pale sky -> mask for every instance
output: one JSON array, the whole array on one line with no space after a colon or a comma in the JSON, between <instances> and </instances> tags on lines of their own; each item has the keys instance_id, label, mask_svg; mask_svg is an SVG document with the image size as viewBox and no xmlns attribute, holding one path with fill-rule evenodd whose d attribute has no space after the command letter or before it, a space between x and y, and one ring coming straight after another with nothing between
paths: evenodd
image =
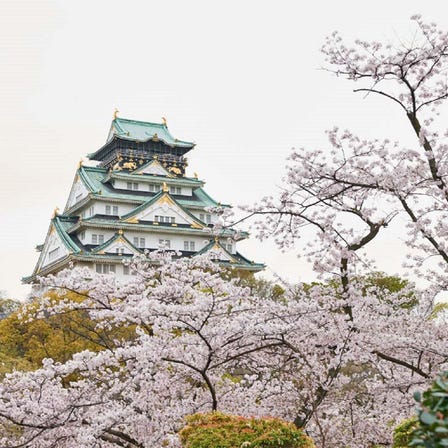
<instances>
[{"instance_id":1,"label":"pale sky","mask_svg":"<svg viewBox=\"0 0 448 448\"><path fill-rule=\"evenodd\" d=\"M189 156L189 174L196 172L207 182L206 191L217 200L234 206L254 203L266 195L274 194L281 180L291 147L321 147L326 144L325 130L335 125L352 129L362 136L399 139L407 145L415 144L414 138L399 109L372 97L365 99L352 93L352 85L320 69L324 62L319 50L326 35L337 29L346 37L385 40L412 35L411 14L419 13L448 30L448 7L445 1L379 0L372 2L335 0L321 1L204 0L126 1L102 0L0 0L0 150L2 167L0 181L1 226L0 241L1 249L0 290L6 290L10 297L23 298L30 288L20 285L20 277L31 274L37 259L36 244L43 243L54 207L64 208L79 159L101 147L105 141L114 109L118 107L121 117L158 122L165 116L173 136L198 143ZM282 255L271 242L260 244L253 235L250 241L238 244L241 252L249 258L268 264L267 276L274 272L293 281L308 281L312 275L309 267L292 252ZM379 268L394 273L399 271L400 263L391 238L382 241L389 257L378 262Z\"/></svg>"}]
</instances>

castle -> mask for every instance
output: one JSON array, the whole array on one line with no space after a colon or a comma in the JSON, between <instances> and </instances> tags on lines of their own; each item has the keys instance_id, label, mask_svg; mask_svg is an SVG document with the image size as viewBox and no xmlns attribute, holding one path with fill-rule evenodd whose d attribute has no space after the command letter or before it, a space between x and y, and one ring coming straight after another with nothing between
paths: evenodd
<instances>
[{"instance_id":1,"label":"castle","mask_svg":"<svg viewBox=\"0 0 448 448\"><path fill-rule=\"evenodd\" d=\"M251 262L236 250L237 241L248 237L247 233L223 227L217 236L212 230L219 219L221 209L230 206L219 204L204 191L204 181L186 175L187 160L185 156L196 144L174 138L169 131L165 120L161 123L152 123L120 118L115 115L105 144L95 152L88 155L89 160L97 162L95 167L79 164L63 214L55 211L44 243L35 248L41 253L32 275L23 279L28 283L34 283L37 277L55 273L70 266L87 266L101 274L113 273L122 279L131 274L129 266L122 260L144 252L160 249L172 250L179 256L193 256L210 252L213 260L226 267L257 272L264 268L263 264Z\"/></svg>"}]
</instances>

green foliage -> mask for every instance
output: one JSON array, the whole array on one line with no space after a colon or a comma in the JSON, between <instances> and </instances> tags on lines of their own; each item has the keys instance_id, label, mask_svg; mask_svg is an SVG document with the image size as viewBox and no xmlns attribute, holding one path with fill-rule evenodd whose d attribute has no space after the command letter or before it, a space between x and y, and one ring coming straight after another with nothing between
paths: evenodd
<instances>
[{"instance_id":1,"label":"green foliage","mask_svg":"<svg viewBox=\"0 0 448 448\"><path fill-rule=\"evenodd\" d=\"M413 433L409 447L428 448L437 448L448 447L448 371L440 374L433 383L430 388L422 394L418 392L414 394L414 397L419 404L419 408L417 413L418 421L418 426Z\"/></svg>"},{"instance_id":2,"label":"green foliage","mask_svg":"<svg viewBox=\"0 0 448 448\"><path fill-rule=\"evenodd\" d=\"M226 280L235 279L240 287L245 287L250 288L251 294L263 298L269 298L275 300L280 300L284 297L285 290L283 287L273 281L262 278L257 278L252 272L234 269L227 269L222 272L221 277Z\"/></svg>"},{"instance_id":3,"label":"green foliage","mask_svg":"<svg viewBox=\"0 0 448 448\"><path fill-rule=\"evenodd\" d=\"M411 440L413 433L418 426L418 422L415 416L411 418L407 419L400 423L394 430L393 439L393 443L392 448L407 448Z\"/></svg>"},{"instance_id":4,"label":"green foliage","mask_svg":"<svg viewBox=\"0 0 448 448\"><path fill-rule=\"evenodd\" d=\"M375 294L380 301L392 304L389 298L391 293L394 294L398 294L404 291L403 295L399 295L401 308L409 309L415 307L417 304L417 300L414 293L406 289L409 285L408 281L397 276L389 276L382 272L376 272L360 279L363 285L363 293L366 294L367 292Z\"/></svg>"},{"instance_id":5,"label":"green foliage","mask_svg":"<svg viewBox=\"0 0 448 448\"><path fill-rule=\"evenodd\" d=\"M229 415L218 412L212 412L204 414L196 414L186 417L187 424L179 433L183 448L279 448L315 448L314 444L310 438L292 424L273 418L256 419Z\"/></svg>"},{"instance_id":6,"label":"green foliage","mask_svg":"<svg viewBox=\"0 0 448 448\"><path fill-rule=\"evenodd\" d=\"M407 309L412 308L418 303L414 293L408 289L409 283L408 281L397 276L392 276L388 275L383 272L375 272L367 276L360 276L351 278L352 285L359 285L361 291L364 296L368 294L372 296L376 296L380 302L390 303L392 305L390 298L391 294L396 294L395 298L399 300L399 307ZM316 286L329 288L338 294L342 291L342 285L340 281L336 280L331 280L324 284L315 282L303 285L305 291L309 291Z\"/></svg>"},{"instance_id":7,"label":"green foliage","mask_svg":"<svg viewBox=\"0 0 448 448\"><path fill-rule=\"evenodd\" d=\"M34 367L30 362L20 357L16 357L12 356L0 351L0 381L5 375L5 374L9 373L15 370L32 370Z\"/></svg>"},{"instance_id":8,"label":"green foliage","mask_svg":"<svg viewBox=\"0 0 448 448\"><path fill-rule=\"evenodd\" d=\"M99 329L94 321L90 319L86 311L81 309L69 311L56 315L40 319L32 318L36 306L32 304L0 320L0 376L15 369L20 370L32 370L40 367L43 358L51 358L59 362L65 362L71 358L73 354L85 350L97 351L115 347L117 340L130 340L135 334L134 328L129 326L120 328L115 327ZM81 303L85 297L68 292L64 297ZM58 302L64 298L50 292L49 297L51 301Z\"/></svg>"}]
</instances>

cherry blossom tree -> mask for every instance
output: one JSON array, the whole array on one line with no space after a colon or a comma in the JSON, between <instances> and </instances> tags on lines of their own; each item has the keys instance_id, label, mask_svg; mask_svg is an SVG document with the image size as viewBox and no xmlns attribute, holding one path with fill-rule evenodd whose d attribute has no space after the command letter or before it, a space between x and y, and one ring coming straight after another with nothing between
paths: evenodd
<instances>
[{"instance_id":1,"label":"cherry blossom tree","mask_svg":"<svg viewBox=\"0 0 448 448\"><path fill-rule=\"evenodd\" d=\"M56 304L46 297L41 300L41 316L83 309L98 323L98 328L134 324L137 329L133 340L115 341L114 347L98 353L86 351L77 354L67 363L56 363L48 358L41 369L33 372L16 372L7 377L0 386L0 446L8 447L29 446L47 447L130 446L140 447L177 445L176 433L182 425L182 416L200 411L230 408L235 411L244 396L250 397L249 387L243 386L245 373L254 372L261 359L255 355L262 350L272 350L282 342L265 337L263 319L254 315L260 301L249 295L249 290L235 286L234 281L223 280L216 264L200 258L173 262L167 256L159 256L155 259L135 261L136 276L126 285L117 283L113 277L93 275L91 271L66 271L62 275L45 279L46 284L60 289L62 295L71 290L85 295L84 301L58 300ZM233 399L232 390L242 389L237 394L240 399Z\"/></svg>"},{"instance_id":2,"label":"cherry blossom tree","mask_svg":"<svg viewBox=\"0 0 448 448\"><path fill-rule=\"evenodd\" d=\"M145 447L179 447L178 434L185 415L214 410L249 416L276 416L292 422L306 431L320 448L374 447L391 445L393 426L413 413L412 391L426 387L437 372L447 368L448 348L444 321L436 313L435 297L446 288L447 251L446 238L447 191L445 186L447 149L443 135L433 130L431 117L445 96L446 87L443 74L448 35L415 18L421 37L408 44L385 48L378 43L357 42L354 47L346 47L337 33L328 39L323 50L334 73L369 85L358 89L379 95L404 109L417 136L415 148L403 150L397 142L363 140L346 131L330 130L330 151L293 151L285 183L279 200L268 199L251 211L264 219L258 225L262 237L272 233L282 247L289 247L299 239L305 226L313 230L314 237L306 241L303 252L326 277L321 284L285 287L283 295L259 298L233 280L224 280L218 266L205 258L171 260L169 254L147 254L134 260L131 267L136 273L127 284L120 284L112 277L74 269L43 280L62 294L57 302L42 296L36 318L83 309L99 329L127 326L135 328L134 337L119 339L101 352L82 351L63 364L47 358L36 372L13 372L0 383L0 446L6 448ZM412 283L387 293L373 282L366 282L359 273L368 261L362 252L401 215L407 218L408 246L413 250L409 262L431 285L420 292ZM70 300L66 290L84 296L84 300Z\"/></svg>"},{"instance_id":3,"label":"cherry blossom tree","mask_svg":"<svg viewBox=\"0 0 448 448\"><path fill-rule=\"evenodd\" d=\"M440 31L435 24L427 24L418 16L414 16L415 34L411 42L400 42L395 46L358 40L351 46L346 45L337 31L328 37L322 49L330 71L357 84L355 91L369 95L379 95L393 107L399 107L405 114L417 137L413 148L403 148L398 142L389 140L368 140L337 128L328 131L329 147L324 150L294 150L291 154L283 191L278 199L266 198L259 207L250 211L264 217L259 227L262 236L274 235L281 247L288 248L300 238L305 227L312 228L316 238L306 242L304 253L314 264L316 271L339 275L343 286L347 289L350 274L362 267L362 251L370 244L395 220L404 217L407 221L407 246L414 249L408 263L418 269L417 273L442 290L447 287L448 250L446 240L447 231L446 220L448 208L447 165L448 146L446 140L448 133L436 130L435 118L441 105L448 96L447 78L445 72L448 59L448 33Z\"/></svg>"},{"instance_id":4,"label":"cherry blossom tree","mask_svg":"<svg viewBox=\"0 0 448 448\"><path fill-rule=\"evenodd\" d=\"M359 316L368 298L360 298L356 284L359 273L368 272L373 262L368 257L368 250L383 232L396 223L404 226L403 233L408 251L404 263L413 275L426 282L425 301L429 309L434 306L434 299L447 290L448 255L447 234L448 192L447 185L448 131L439 131L436 118L440 107L448 96L446 72L448 57L448 33L439 30L435 24L427 24L418 16L413 16L415 33L411 41L400 41L395 45L384 45L380 42L357 41L348 46L337 32L328 37L322 49L329 71L356 84L355 92L368 96L377 95L403 111L416 137L413 148L405 148L397 142L386 139L368 140L337 128L328 131L329 147L323 150L294 150L290 157L284 184L278 198L266 198L256 207L246 209L260 218L257 225L261 237L274 237L281 248L288 249L295 245L301 255L313 263L316 273L338 279L340 285L341 309L352 333L347 341L354 341L365 326L356 321L370 315ZM401 352L397 346L387 348L387 341L398 341L380 322L388 322L401 329L406 321L405 315L395 321L390 310L373 322L380 336L384 331L383 346L373 350L367 365L387 362L392 373L397 367L403 382L400 387L411 388L418 377L423 381L434 374L432 360L421 370L421 362L431 344L431 334L442 341L444 336L433 333L406 345L411 351ZM307 390L315 390L313 400L321 409L329 389L318 384ZM325 374L333 386L342 371L330 364ZM305 414L318 418L319 412L313 404ZM383 411L397 406L387 401L393 394L384 401ZM443 368L444 359L442 345L437 354L442 355L437 366ZM378 409L373 405L363 410L374 409L376 422ZM298 425L308 422L305 417Z\"/></svg>"},{"instance_id":5,"label":"cherry blossom tree","mask_svg":"<svg viewBox=\"0 0 448 448\"><path fill-rule=\"evenodd\" d=\"M291 288L279 299L259 299L233 281L224 280L216 264L201 258L172 261L165 255L134 260L135 276L125 285L117 283L112 277L81 270L66 271L54 278L45 279L46 283L58 288L62 299L55 302L46 297L42 298L38 317L84 309L99 328L129 325L136 327L135 338L114 341L114 346L99 352L83 351L64 364L45 359L42 368L31 372L13 372L0 385L0 447L126 447L179 446L177 434L182 427L184 415L213 410L249 416L276 416L295 423L315 439L318 447L335 447L387 445L391 438L393 423L412 413L413 402L409 395L416 388L425 386L430 378L447 364L445 328L433 319L432 296L404 288L387 296L375 286L350 283L350 303L341 288L330 285ZM83 301L63 300L67 290L86 296ZM348 305L351 310L352 319L344 311Z\"/></svg>"}]
</instances>

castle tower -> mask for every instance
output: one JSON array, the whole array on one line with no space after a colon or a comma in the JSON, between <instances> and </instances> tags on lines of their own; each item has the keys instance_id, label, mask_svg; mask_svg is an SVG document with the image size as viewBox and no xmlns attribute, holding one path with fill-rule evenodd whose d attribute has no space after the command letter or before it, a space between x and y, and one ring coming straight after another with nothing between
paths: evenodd
<instances>
[{"instance_id":1,"label":"castle tower","mask_svg":"<svg viewBox=\"0 0 448 448\"><path fill-rule=\"evenodd\" d=\"M174 138L170 133L165 122L158 124L114 117L105 145L88 156L90 160L98 162L96 167L79 165L63 214L54 214L44 243L36 247L40 254L37 264L31 276L24 278L24 282L33 283L37 277L55 273L71 265L87 266L99 273L111 273L124 278L130 274L128 266L122 260L138 254L163 248L173 250L184 256L194 256L212 251L212 258L224 266L256 272L264 268L263 264L253 263L241 255L236 249L236 242L249 236L242 231L235 240L233 229L223 229L218 236L212 236L211 228L219 220L219 212L212 209L224 207L210 197L204 190L204 182L194 177L185 176L187 161L185 154L194 148L194 144Z\"/></svg>"}]
</instances>

